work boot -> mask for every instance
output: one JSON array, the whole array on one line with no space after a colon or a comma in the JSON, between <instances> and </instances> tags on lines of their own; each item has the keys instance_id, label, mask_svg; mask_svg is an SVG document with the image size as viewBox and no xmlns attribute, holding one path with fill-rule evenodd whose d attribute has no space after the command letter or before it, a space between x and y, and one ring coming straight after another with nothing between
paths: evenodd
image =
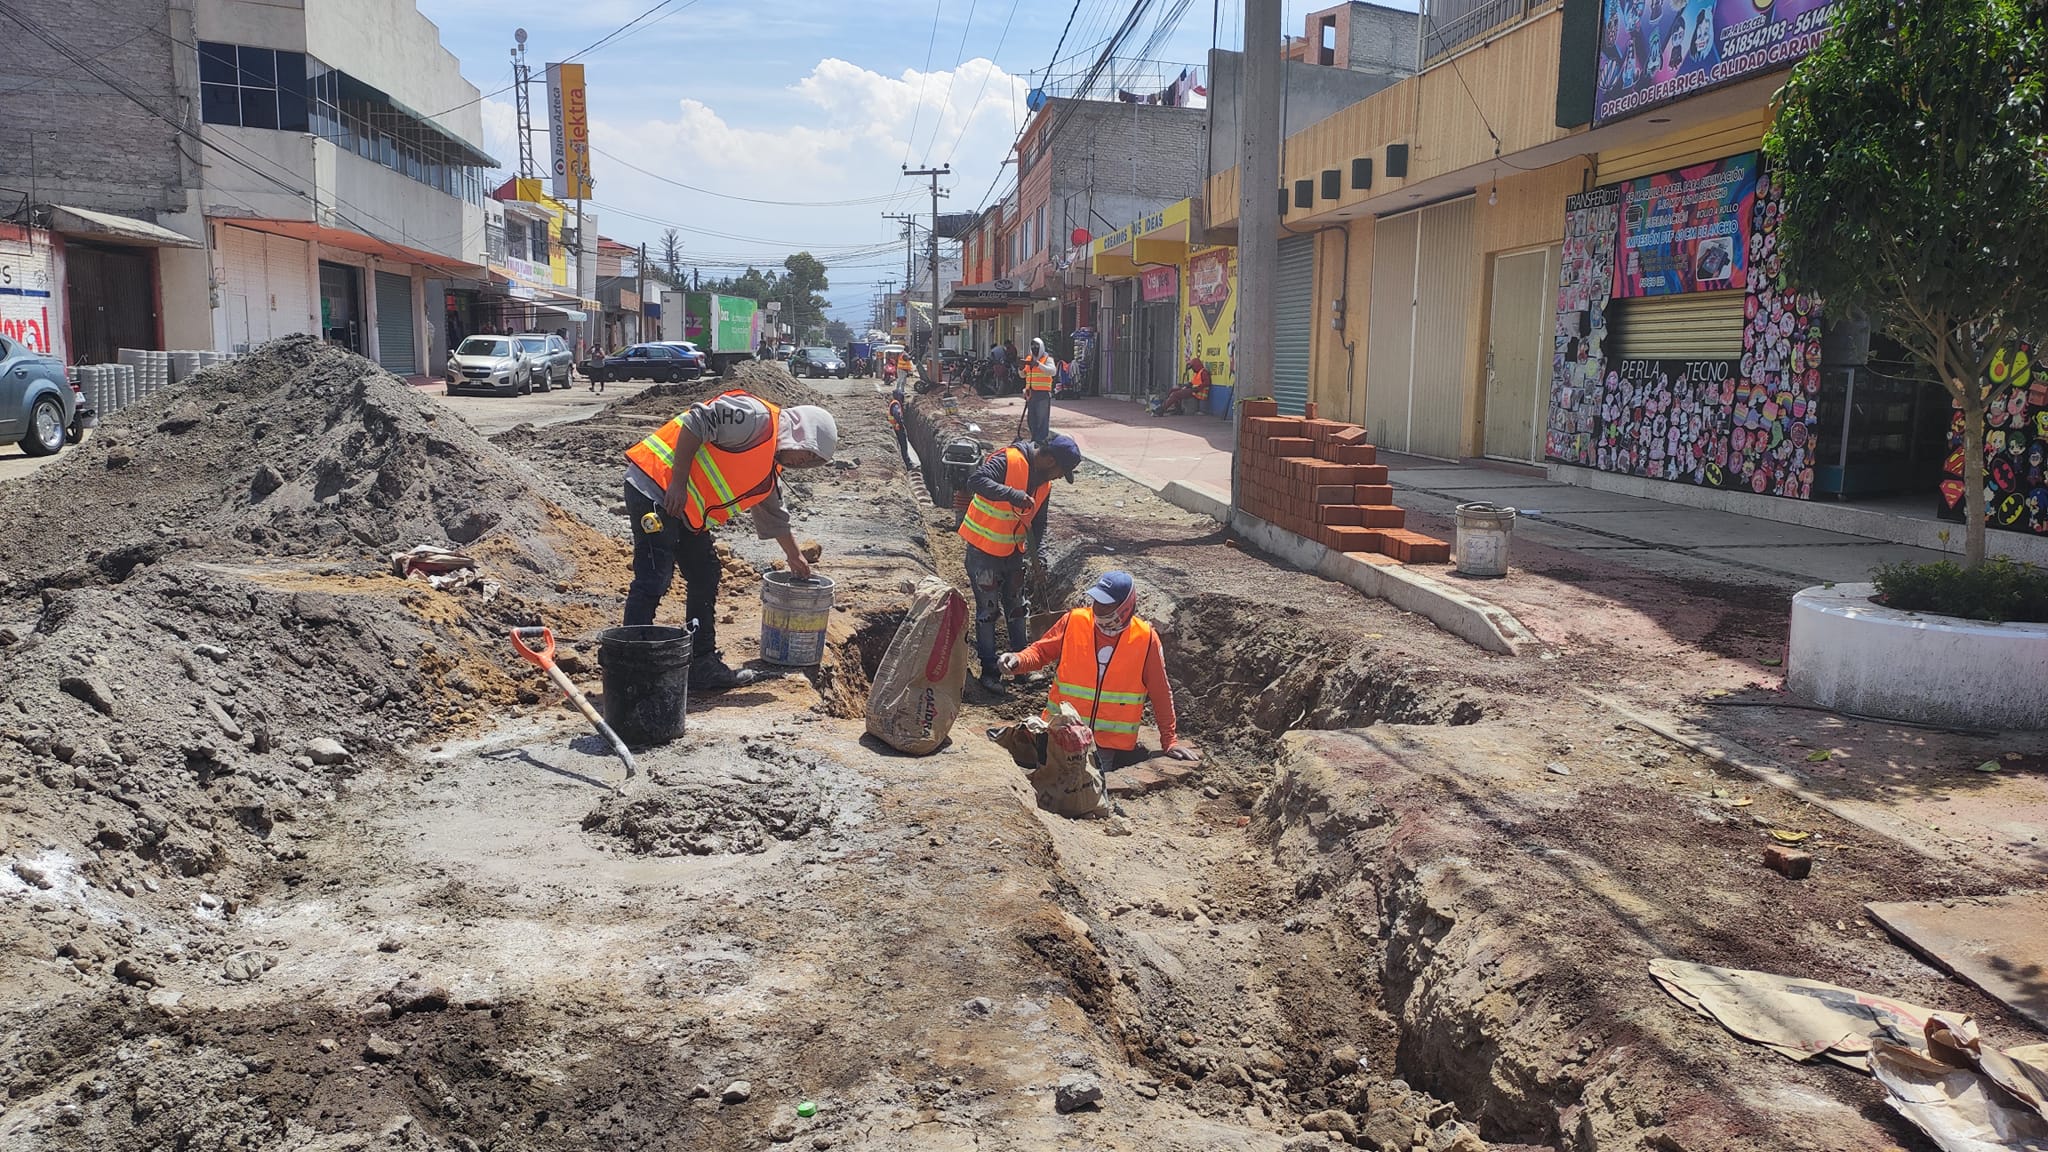
<instances>
[{"instance_id":1,"label":"work boot","mask_svg":"<svg viewBox=\"0 0 2048 1152\"><path fill-rule=\"evenodd\" d=\"M761 678L757 670L745 668L735 669L728 667L717 652L698 657L692 663L690 671L690 687L695 690L711 693L721 692L749 685Z\"/></svg>"},{"instance_id":2,"label":"work boot","mask_svg":"<svg viewBox=\"0 0 2048 1152\"><path fill-rule=\"evenodd\" d=\"M983 671L978 681L981 688L992 696L1001 697L1007 697L1008 690L1004 683L1000 672L991 668Z\"/></svg>"}]
</instances>

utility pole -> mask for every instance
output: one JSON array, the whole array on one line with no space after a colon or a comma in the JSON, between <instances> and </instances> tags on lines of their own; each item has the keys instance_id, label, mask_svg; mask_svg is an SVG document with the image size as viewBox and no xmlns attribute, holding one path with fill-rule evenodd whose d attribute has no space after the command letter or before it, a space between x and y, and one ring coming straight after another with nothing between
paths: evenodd
<instances>
[{"instance_id":1,"label":"utility pole","mask_svg":"<svg viewBox=\"0 0 2048 1152\"><path fill-rule=\"evenodd\" d=\"M906 347L914 347L914 316L910 304L911 294L914 289L914 251L913 246L915 222L913 214L883 213L884 218L903 223L906 249L906 274L902 293L906 326Z\"/></svg>"},{"instance_id":2,"label":"utility pole","mask_svg":"<svg viewBox=\"0 0 2048 1152\"><path fill-rule=\"evenodd\" d=\"M943 193L936 184L939 177L950 175L950 164L934 169L928 168L915 170L903 169L904 176L929 178L931 194L931 241L930 254L931 296L932 306L928 364L929 379L936 382L942 379L940 353L940 329L941 287L939 272L938 200Z\"/></svg>"},{"instance_id":3,"label":"utility pole","mask_svg":"<svg viewBox=\"0 0 2048 1152\"><path fill-rule=\"evenodd\" d=\"M639 313L635 318L634 331L634 338L637 343L646 340L645 326L647 282L648 278L647 263L648 257L647 246L644 242L640 247L640 261L636 269L636 298L640 300Z\"/></svg>"},{"instance_id":4,"label":"utility pole","mask_svg":"<svg viewBox=\"0 0 2048 1152\"><path fill-rule=\"evenodd\" d=\"M532 180L536 174L532 137L531 109L529 91L530 71L526 62L525 47L529 35L524 28L516 28L514 34L516 46L511 53L514 82L517 139L519 150L519 177Z\"/></svg>"},{"instance_id":5,"label":"utility pole","mask_svg":"<svg viewBox=\"0 0 2048 1152\"><path fill-rule=\"evenodd\" d=\"M1245 0L1243 75L1240 100L1239 213L1238 370L1233 394L1239 398L1273 394L1276 316L1274 298L1277 276L1280 211L1275 192L1282 186L1279 165L1281 141L1281 0ZM1232 504L1237 506L1241 480L1241 456L1232 451ZM1233 419L1233 449L1240 420Z\"/></svg>"}]
</instances>

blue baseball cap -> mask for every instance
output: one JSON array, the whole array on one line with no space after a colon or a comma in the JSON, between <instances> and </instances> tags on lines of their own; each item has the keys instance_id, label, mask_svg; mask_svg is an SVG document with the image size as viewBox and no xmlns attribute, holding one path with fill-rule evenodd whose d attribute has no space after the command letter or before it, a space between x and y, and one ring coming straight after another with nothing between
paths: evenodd
<instances>
[{"instance_id":1,"label":"blue baseball cap","mask_svg":"<svg viewBox=\"0 0 2048 1152\"><path fill-rule=\"evenodd\" d=\"M1070 436L1063 434L1054 434L1046 442L1043 447L1059 465L1066 480L1071 484L1074 479L1074 473L1082 462L1082 453L1077 444Z\"/></svg>"},{"instance_id":2,"label":"blue baseball cap","mask_svg":"<svg viewBox=\"0 0 2048 1152\"><path fill-rule=\"evenodd\" d=\"M1133 579L1129 573L1121 570L1112 570L1101 575L1086 591L1085 596L1102 607L1114 608L1123 604L1132 597L1134 590Z\"/></svg>"}]
</instances>

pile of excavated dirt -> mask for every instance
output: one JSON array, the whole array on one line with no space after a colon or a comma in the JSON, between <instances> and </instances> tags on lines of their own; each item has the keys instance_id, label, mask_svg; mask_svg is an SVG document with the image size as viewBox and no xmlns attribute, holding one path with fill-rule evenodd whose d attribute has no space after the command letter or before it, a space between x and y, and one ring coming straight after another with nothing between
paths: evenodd
<instances>
[{"instance_id":1,"label":"pile of excavated dirt","mask_svg":"<svg viewBox=\"0 0 2048 1152\"><path fill-rule=\"evenodd\" d=\"M724 777L712 779L685 768L655 769L646 784L607 798L581 821L584 831L619 840L633 854L659 857L759 853L779 841L796 841L811 832L842 825L851 798L833 784L845 778L844 768L769 739L743 740Z\"/></svg>"},{"instance_id":2,"label":"pile of excavated dirt","mask_svg":"<svg viewBox=\"0 0 2048 1152\"><path fill-rule=\"evenodd\" d=\"M155 913L225 919L267 866L293 873L315 808L367 762L543 699L540 674L510 660L508 628L545 621L573 640L608 622L625 579L622 548L563 512L551 485L375 364L302 337L276 342L113 416L104 433L11 489L0 507L0 530L14 543L0 596L0 802L0 887L25 898L31 917L0 930L0 963L65 956L64 980L90 988L125 985L146 990L164 965L221 960L155 923ZM391 575L388 553L422 543L459 546L479 561L474 577L442 590ZM55 979L44 963L30 982Z\"/></svg>"}]
</instances>

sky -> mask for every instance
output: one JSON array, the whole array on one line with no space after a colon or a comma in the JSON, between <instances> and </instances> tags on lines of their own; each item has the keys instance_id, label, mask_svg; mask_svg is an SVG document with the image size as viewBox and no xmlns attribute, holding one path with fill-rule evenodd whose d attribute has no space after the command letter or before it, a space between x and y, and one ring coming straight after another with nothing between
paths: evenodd
<instances>
[{"instance_id":1,"label":"sky","mask_svg":"<svg viewBox=\"0 0 2048 1152\"><path fill-rule=\"evenodd\" d=\"M602 235L657 251L663 229L674 225L684 236L684 262L709 276L735 274L747 264L778 267L786 254L807 249L828 266L830 315L864 327L877 283L903 276L902 230L882 213L930 212L928 181L902 177L901 167L952 166L940 212L974 211L1009 188L1000 166L1025 116L1025 94L1045 74L1065 30L1056 76L1082 71L1131 9L1128 0L1031 3L1024 0L788 0L770 5L724 0L417 0L471 80L484 94L485 149L510 169L518 160L510 55L515 27L527 29L537 161L547 166L545 63L564 59L654 9L654 14L584 57L592 118L595 206ZM1213 16L1222 46L1236 47L1242 5L1184 1L1179 17L1163 26L1149 13L1124 55L1161 31L1151 59L1201 66L1211 43ZM1309 0L1293 0L1283 24L1297 33ZM1171 15L1173 0L1158 0L1149 11Z\"/></svg>"}]
</instances>

